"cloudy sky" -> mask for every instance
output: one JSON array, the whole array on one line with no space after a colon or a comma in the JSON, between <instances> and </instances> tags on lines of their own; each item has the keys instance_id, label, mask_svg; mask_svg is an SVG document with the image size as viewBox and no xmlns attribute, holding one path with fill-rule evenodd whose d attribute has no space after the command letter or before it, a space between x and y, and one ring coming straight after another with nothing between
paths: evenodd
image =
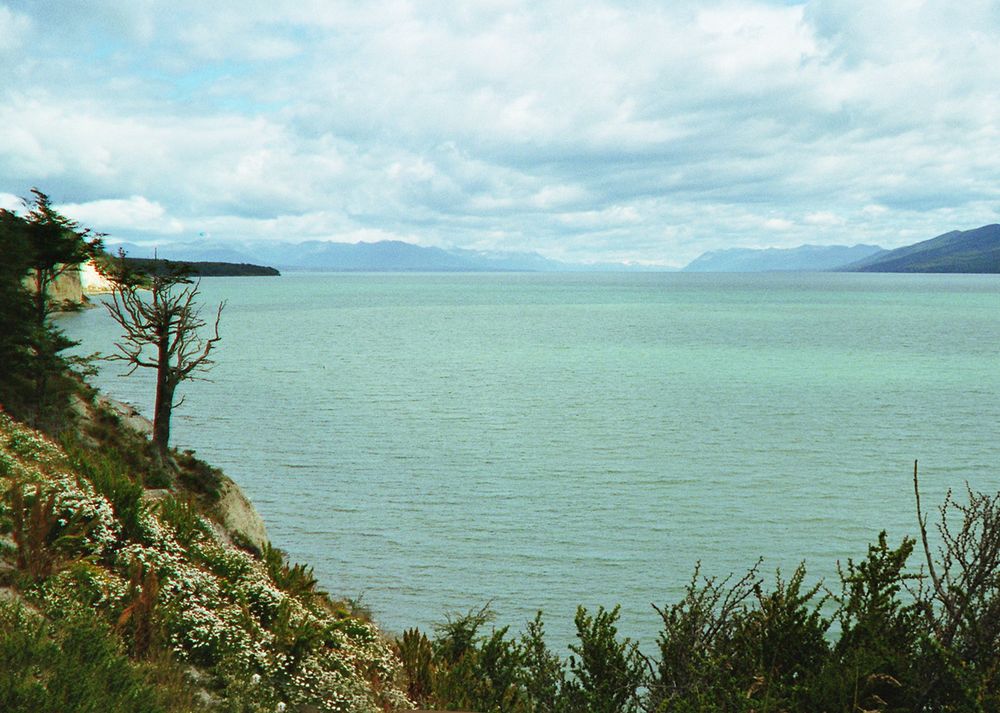
<instances>
[{"instance_id":1,"label":"cloudy sky","mask_svg":"<svg viewBox=\"0 0 1000 713\"><path fill-rule=\"evenodd\" d=\"M150 241L399 239L426 245L538 252L556 259L684 264L707 249L868 242L891 247L1000 220L1000 3L993 0L819 0L802 3L773 0L688 1L406 0L251 2L188 0L0 0L0 205L12 206L35 185L51 195L65 213L114 238Z\"/></svg>"}]
</instances>

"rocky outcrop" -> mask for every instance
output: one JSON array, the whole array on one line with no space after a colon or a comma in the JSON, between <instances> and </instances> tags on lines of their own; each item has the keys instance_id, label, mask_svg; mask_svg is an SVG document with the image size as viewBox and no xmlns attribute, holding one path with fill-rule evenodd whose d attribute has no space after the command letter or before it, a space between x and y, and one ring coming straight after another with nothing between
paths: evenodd
<instances>
[{"instance_id":1,"label":"rocky outcrop","mask_svg":"<svg viewBox=\"0 0 1000 713\"><path fill-rule=\"evenodd\" d=\"M239 486L231 479L224 475L220 498L215 508L222 525L230 534L238 536L262 552L269 541L264 522L258 512Z\"/></svg>"},{"instance_id":2,"label":"rocky outcrop","mask_svg":"<svg viewBox=\"0 0 1000 713\"><path fill-rule=\"evenodd\" d=\"M75 305L84 305L89 304L83 292L79 269L75 267L69 267L48 286L47 291L49 298L57 304L68 303ZM24 284L33 294L35 291L35 281L32 273L24 278Z\"/></svg>"},{"instance_id":3,"label":"rocky outcrop","mask_svg":"<svg viewBox=\"0 0 1000 713\"><path fill-rule=\"evenodd\" d=\"M220 474L219 498L213 507L219 526L217 534L226 541L242 540L241 544L250 544L261 552L269 542L265 523L254 506L236 482L224 474ZM97 407L109 410L116 415L122 427L137 434L143 438L147 438L152 434L153 426L152 422L140 414L136 408L129 404L99 394L96 399ZM147 490L146 500L155 501L170 494L170 490ZM81 399L77 406L77 412L81 417L93 419L94 416Z\"/></svg>"}]
</instances>

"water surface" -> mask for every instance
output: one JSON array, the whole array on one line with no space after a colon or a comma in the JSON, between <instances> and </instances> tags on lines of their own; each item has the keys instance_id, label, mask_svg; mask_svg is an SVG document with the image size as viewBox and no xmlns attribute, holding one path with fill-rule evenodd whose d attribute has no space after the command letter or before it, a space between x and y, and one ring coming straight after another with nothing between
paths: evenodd
<instances>
[{"instance_id":1,"label":"water surface","mask_svg":"<svg viewBox=\"0 0 1000 713\"><path fill-rule=\"evenodd\" d=\"M493 602L502 623L521 624L542 608L555 643L571 639L574 607L623 604L623 629L649 646L657 634L657 616L650 606L675 601L698 560L709 575L743 570L763 554L766 570L790 569L804 559L815 578L834 576L836 560L861 556L883 527L893 541L915 533L911 486L912 460L920 458L927 503L940 502L947 487L998 488L995 466L1000 458L1000 281L996 276L801 274L727 275L695 274L291 274L278 278L211 278L201 284L206 304L228 299L212 382L180 387L188 400L174 416L175 444L192 448L240 482L263 515L275 544L312 565L330 592L362 597L389 630L441 621L445 613ZM110 351L117 331L103 310L92 310L60 321L85 351ZM151 414L152 374L118 378L113 364L98 376L99 387Z\"/></svg>"}]
</instances>

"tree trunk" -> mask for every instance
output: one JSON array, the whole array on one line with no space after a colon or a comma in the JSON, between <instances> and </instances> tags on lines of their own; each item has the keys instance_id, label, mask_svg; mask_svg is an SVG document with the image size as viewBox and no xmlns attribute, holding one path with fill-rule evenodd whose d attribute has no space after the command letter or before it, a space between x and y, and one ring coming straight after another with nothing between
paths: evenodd
<instances>
[{"instance_id":1,"label":"tree trunk","mask_svg":"<svg viewBox=\"0 0 1000 713\"><path fill-rule=\"evenodd\" d=\"M169 357L169 347L168 336L165 332L160 338L158 346L158 357L157 380L154 411L153 442L163 462L167 460L170 432L170 423L174 394L177 384L176 380L172 378Z\"/></svg>"},{"instance_id":2,"label":"tree trunk","mask_svg":"<svg viewBox=\"0 0 1000 713\"><path fill-rule=\"evenodd\" d=\"M48 310L47 300L48 298L47 291L50 280L48 279L45 271L35 267L33 279L34 285L33 303L35 315L35 322L38 327L43 327L46 321Z\"/></svg>"}]
</instances>

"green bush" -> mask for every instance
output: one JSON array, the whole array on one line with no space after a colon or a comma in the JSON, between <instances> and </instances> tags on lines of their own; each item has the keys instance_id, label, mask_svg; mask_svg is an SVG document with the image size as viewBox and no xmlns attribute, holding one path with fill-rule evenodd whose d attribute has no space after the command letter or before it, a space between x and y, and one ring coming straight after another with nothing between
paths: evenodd
<instances>
[{"instance_id":1,"label":"green bush","mask_svg":"<svg viewBox=\"0 0 1000 713\"><path fill-rule=\"evenodd\" d=\"M159 501L157 506L160 520L173 529L177 541L189 549L193 543L208 540L211 536L211 529L194 501L190 498L169 496ZM220 569L225 569L225 563L219 563L212 559L211 563L213 570ZM225 557L224 553L219 552L219 557Z\"/></svg>"},{"instance_id":2,"label":"green bush","mask_svg":"<svg viewBox=\"0 0 1000 713\"><path fill-rule=\"evenodd\" d=\"M627 638L619 641L616 623L620 612L618 605L609 612L602 607L592 617L582 605L577 611L575 621L579 643L570 645L569 672L571 676L565 684L565 693L570 710L586 713L628 713L639 710L639 690L645 680L644 662L636 644Z\"/></svg>"},{"instance_id":3,"label":"green bush","mask_svg":"<svg viewBox=\"0 0 1000 713\"><path fill-rule=\"evenodd\" d=\"M565 680L564 666L560 658L550 651L544 640L544 627L541 610L528 624L520 642L522 658L525 711L532 713L555 713L563 709L561 694Z\"/></svg>"},{"instance_id":4,"label":"green bush","mask_svg":"<svg viewBox=\"0 0 1000 713\"><path fill-rule=\"evenodd\" d=\"M222 471L209 465L195 456L195 452L191 450L175 453L175 460L178 468L177 475L178 480L186 489L205 497L209 503L217 503L221 496L223 480Z\"/></svg>"},{"instance_id":5,"label":"green bush","mask_svg":"<svg viewBox=\"0 0 1000 713\"><path fill-rule=\"evenodd\" d=\"M924 566L918 569L910 563L917 541L906 537L894 548L883 531L862 560L849 559L839 571L839 592L829 592L819 584L807 586L804 564L785 579L778 573L770 589L758 574L759 562L738 580L701 578L698 566L681 600L661 609L657 656L648 660L629 639L617 636L618 608L590 613L581 606L576 616L577 639L566 664L546 648L540 612L518 640L507 639L507 628L482 633L492 614L487 607L439 624L433 641L413 628L396 643L412 698L418 705L508 713L710 713L823 711L827 713L906 712L1000 713L1000 497L970 492L967 504L958 504L949 496L942 508L938 528L942 544L935 555L927 544L925 518L919 517Z\"/></svg>"},{"instance_id":6,"label":"green bush","mask_svg":"<svg viewBox=\"0 0 1000 713\"><path fill-rule=\"evenodd\" d=\"M133 664L121 650L118 641L108 627L92 617L82 615L51 623L15 604L0 602L0 699L5 713L153 713L171 710L164 700L165 690L159 689L147 680L143 669Z\"/></svg>"},{"instance_id":7,"label":"green bush","mask_svg":"<svg viewBox=\"0 0 1000 713\"><path fill-rule=\"evenodd\" d=\"M77 473L89 480L96 491L108 499L121 526L123 536L131 540L140 541L144 530L142 524L146 517L148 507L143 499L144 489L141 479L133 475L122 454L115 448L90 449L83 446L74 437L63 437L63 446Z\"/></svg>"}]
</instances>

